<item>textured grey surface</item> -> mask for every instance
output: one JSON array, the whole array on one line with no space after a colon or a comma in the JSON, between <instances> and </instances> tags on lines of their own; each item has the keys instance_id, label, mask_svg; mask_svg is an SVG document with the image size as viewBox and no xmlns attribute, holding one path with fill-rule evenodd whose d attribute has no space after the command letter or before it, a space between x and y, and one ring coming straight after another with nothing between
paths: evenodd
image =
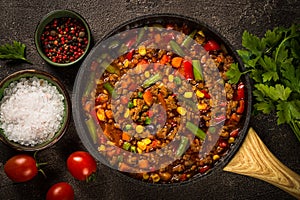
<instances>
[{"instance_id":1,"label":"textured grey surface","mask_svg":"<svg viewBox=\"0 0 300 200\"><path fill-rule=\"evenodd\" d=\"M105 34L120 24L137 16L154 13L175 13L193 17L208 24L219 32L232 44L235 49L241 48L241 33L246 29L255 34L262 35L266 30L280 25L287 26L294 22L300 23L300 2L296 0L277 1L273 0L264 1L250 0L227 1L213 0L200 1L194 0L159 0L155 1L145 0L88 1L76 0L67 0L63 1L55 0L48 1L32 0L0 0L0 44L17 40L27 44L27 58L32 61L34 65L13 63L0 61L0 79L15 71L22 69L33 68L48 71L62 80L71 96L74 81L79 65L63 69L47 65L39 56L35 47L33 38L36 25L45 14L56 9L71 9L81 14L88 22L92 30L93 37L95 42L99 41ZM43 162L49 162L43 169L47 175L46 179L40 174L31 181L20 184L13 183L4 175L3 166L6 160L17 153L0 143L0 199L44 199L48 188L56 182L67 181L74 187L76 199L294 199L290 195L271 185L259 180L218 170L207 177L193 183L176 186L165 186L157 187L140 184L123 179L111 170L99 163L99 170L95 182L87 183L74 180L66 170L66 160L69 154L76 150L85 150L78 137L72 120L66 135L56 145L49 149L39 152L38 159ZM251 125L258 133L260 137L274 155L287 166L299 174L300 170L300 145L288 126L277 126L274 115L264 116L260 115L251 118Z\"/></svg>"}]
</instances>

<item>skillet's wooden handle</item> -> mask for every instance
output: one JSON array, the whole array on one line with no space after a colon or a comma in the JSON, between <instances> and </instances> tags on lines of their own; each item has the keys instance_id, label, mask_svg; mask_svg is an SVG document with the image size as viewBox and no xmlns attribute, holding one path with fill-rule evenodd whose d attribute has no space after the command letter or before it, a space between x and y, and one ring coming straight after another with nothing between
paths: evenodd
<instances>
[{"instance_id":1,"label":"skillet's wooden handle","mask_svg":"<svg viewBox=\"0 0 300 200\"><path fill-rule=\"evenodd\" d=\"M281 163L268 149L261 140L256 133L253 128L250 128L245 140L239 150L234 157L229 163L223 170L235 173L249 176L260 179L276 186L292 195L300 200L300 176Z\"/></svg>"}]
</instances>

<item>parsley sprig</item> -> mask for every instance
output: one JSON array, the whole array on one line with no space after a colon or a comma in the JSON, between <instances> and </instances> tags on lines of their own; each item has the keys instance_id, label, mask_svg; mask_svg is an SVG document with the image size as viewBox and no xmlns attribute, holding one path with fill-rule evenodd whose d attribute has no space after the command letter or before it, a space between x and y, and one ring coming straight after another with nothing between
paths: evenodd
<instances>
[{"instance_id":1,"label":"parsley sprig","mask_svg":"<svg viewBox=\"0 0 300 200\"><path fill-rule=\"evenodd\" d=\"M232 64L230 69L226 74L230 83L237 83L241 75L248 73L254 82L254 86L253 95L255 98L254 108L259 111L265 114L268 114L275 109L277 116L277 123L279 124L288 123L300 142L300 25L295 25L295 24L288 28L277 27L272 30L266 31L264 36L260 38L252 34L245 30L242 37L242 43L243 49L237 51L243 62L246 70L242 72L240 71L237 63Z\"/></svg>"},{"instance_id":2,"label":"parsley sprig","mask_svg":"<svg viewBox=\"0 0 300 200\"><path fill-rule=\"evenodd\" d=\"M21 43L22 42L15 41L14 40L12 44L7 44L9 43L0 46L0 59L9 60L21 60L29 63L32 64L29 60L25 58L25 51L26 45Z\"/></svg>"}]
</instances>

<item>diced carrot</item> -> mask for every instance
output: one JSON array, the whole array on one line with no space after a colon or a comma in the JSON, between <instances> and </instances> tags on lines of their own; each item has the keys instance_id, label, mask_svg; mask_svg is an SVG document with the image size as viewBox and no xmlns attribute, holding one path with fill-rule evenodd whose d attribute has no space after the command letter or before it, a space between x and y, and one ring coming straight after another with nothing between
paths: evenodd
<instances>
[{"instance_id":1,"label":"diced carrot","mask_svg":"<svg viewBox=\"0 0 300 200\"><path fill-rule=\"evenodd\" d=\"M183 58L181 57L174 57L171 62L171 65L175 68L179 68L181 65Z\"/></svg>"},{"instance_id":2,"label":"diced carrot","mask_svg":"<svg viewBox=\"0 0 300 200\"><path fill-rule=\"evenodd\" d=\"M148 90L146 90L143 94L143 98L145 102L148 106L151 106L153 103L153 98L152 93Z\"/></svg>"},{"instance_id":3,"label":"diced carrot","mask_svg":"<svg viewBox=\"0 0 300 200\"><path fill-rule=\"evenodd\" d=\"M164 65L165 64L170 61L170 57L168 55L164 54L161 59L160 62L160 63Z\"/></svg>"},{"instance_id":4,"label":"diced carrot","mask_svg":"<svg viewBox=\"0 0 300 200\"><path fill-rule=\"evenodd\" d=\"M107 118L112 119L113 118L113 114L112 110L105 110L105 114Z\"/></svg>"},{"instance_id":5,"label":"diced carrot","mask_svg":"<svg viewBox=\"0 0 300 200\"><path fill-rule=\"evenodd\" d=\"M142 159L143 160L139 160L138 163L139 167L143 169L145 169L149 168L149 164L148 160Z\"/></svg>"},{"instance_id":6,"label":"diced carrot","mask_svg":"<svg viewBox=\"0 0 300 200\"><path fill-rule=\"evenodd\" d=\"M127 132L123 132L122 135L122 140L129 141L131 140L131 137Z\"/></svg>"}]
</instances>

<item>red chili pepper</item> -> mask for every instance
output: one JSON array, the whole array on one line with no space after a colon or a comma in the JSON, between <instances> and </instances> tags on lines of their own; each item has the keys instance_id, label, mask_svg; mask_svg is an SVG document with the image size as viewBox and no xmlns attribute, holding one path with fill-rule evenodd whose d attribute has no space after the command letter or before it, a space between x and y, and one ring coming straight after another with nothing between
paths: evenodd
<instances>
[{"instance_id":1,"label":"red chili pepper","mask_svg":"<svg viewBox=\"0 0 300 200\"><path fill-rule=\"evenodd\" d=\"M220 48L219 44L215 41L214 40L210 40L204 45L204 49L207 51L210 51L219 50Z\"/></svg>"},{"instance_id":2,"label":"red chili pepper","mask_svg":"<svg viewBox=\"0 0 300 200\"><path fill-rule=\"evenodd\" d=\"M200 91L204 94L204 98L208 99L212 98L211 97L206 90L202 90Z\"/></svg>"},{"instance_id":3,"label":"red chili pepper","mask_svg":"<svg viewBox=\"0 0 300 200\"><path fill-rule=\"evenodd\" d=\"M238 85L237 92L235 99L235 100L239 100L244 99L245 96L244 85L241 81Z\"/></svg>"},{"instance_id":4,"label":"red chili pepper","mask_svg":"<svg viewBox=\"0 0 300 200\"><path fill-rule=\"evenodd\" d=\"M193 68L193 66L191 62L187 60L184 60L182 63L184 70L184 75L187 80L191 80L194 79Z\"/></svg>"},{"instance_id":5,"label":"red chili pepper","mask_svg":"<svg viewBox=\"0 0 300 200\"><path fill-rule=\"evenodd\" d=\"M244 103L245 105L244 100L240 100L239 103L239 107L238 107L236 112L239 114L242 114L244 111Z\"/></svg>"}]
</instances>

